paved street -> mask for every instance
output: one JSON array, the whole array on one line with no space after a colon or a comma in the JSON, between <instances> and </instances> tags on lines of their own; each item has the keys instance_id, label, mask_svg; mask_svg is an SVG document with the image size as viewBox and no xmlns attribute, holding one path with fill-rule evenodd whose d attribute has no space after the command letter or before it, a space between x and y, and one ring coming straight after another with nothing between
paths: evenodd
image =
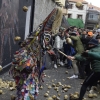
<instances>
[{"instance_id":1,"label":"paved street","mask_svg":"<svg viewBox=\"0 0 100 100\"><path fill-rule=\"evenodd\" d=\"M3 90L3 94L1 95L0 96L0 100L11 100L11 95L15 95L16 93L16 91L10 91L9 87L8 89L1 88L3 89L0 89L1 90ZM4 73L6 74L0 75L0 78L4 81L13 81L12 77L8 75L10 74L8 72Z\"/></svg>"},{"instance_id":2,"label":"paved street","mask_svg":"<svg viewBox=\"0 0 100 100\"><path fill-rule=\"evenodd\" d=\"M84 81L80 79L68 79L67 77L71 76L72 74L73 76L73 70L72 69L68 69L59 67L57 70L53 69L52 70L50 69L45 71L46 75L47 75L44 80L45 82L43 85L43 89L41 90L40 91L38 98L38 100L46 100L46 97L45 99L44 94L47 92L45 91L50 91L49 96L57 95L57 92L53 89L55 88L48 89L48 86L51 85L52 86L53 81L52 83L52 79L56 85L57 82L61 82L64 86L64 84L69 85L71 85L71 89L68 89L68 92L64 92L63 94L61 86L59 88L59 93L61 94L60 99L60 100L64 100L64 95L67 95L65 94L69 95L70 93L79 92L80 91L81 83ZM86 100L100 100L100 94L97 95L99 95L98 98L90 99L87 97L88 91L87 94L84 96L88 99ZM67 74L64 72L68 71L70 73Z\"/></svg>"},{"instance_id":3,"label":"paved street","mask_svg":"<svg viewBox=\"0 0 100 100\"><path fill-rule=\"evenodd\" d=\"M44 79L44 83L42 84L43 88L43 89L38 90L40 91L38 97L38 99L36 100L46 100L46 97L44 97L44 94L48 91L49 96L57 95L57 91L53 89L55 88L53 87L50 89L48 89L49 84L51 87L53 83L61 82L63 84L61 85L67 84L65 85L70 85L71 87L67 92L63 92L61 87L63 86L58 86L60 87L59 88L58 94L61 94L60 98L59 96L60 100L64 100L64 95L69 95L70 93L79 92L81 85L81 84L83 80L77 79L68 79L67 77L71 76L73 74L73 70L72 69L68 69L68 70L65 68L60 67L56 70L53 68L46 70L45 71L46 77ZM7 90L3 89L4 93L3 95L0 95L0 100L10 100L11 95L14 94L15 94L16 91L11 91L7 89L5 89ZM4 80L12 80L11 77L9 77L8 73L4 73L6 74L0 76L0 78L2 78ZM87 97L88 91L85 96L87 99L85 100L100 100L100 95L99 93L97 98L90 99ZM69 73L67 74L64 72L68 71Z\"/></svg>"}]
</instances>

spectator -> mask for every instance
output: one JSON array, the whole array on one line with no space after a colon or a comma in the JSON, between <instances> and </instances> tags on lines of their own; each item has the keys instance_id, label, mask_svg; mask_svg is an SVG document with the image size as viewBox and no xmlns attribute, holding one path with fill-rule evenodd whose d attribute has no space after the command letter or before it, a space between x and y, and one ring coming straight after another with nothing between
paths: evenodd
<instances>
[{"instance_id":1,"label":"spectator","mask_svg":"<svg viewBox=\"0 0 100 100\"><path fill-rule=\"evenodd\" d=\"M80 53L84 52L84 48L80 38L76 33L77 32L72 32L69 36L72 40L73 41L73 45L77 53L78 54L82 54ZM78 62L80 61L76 62L79 70L79 78L83 78L83 80L85 76L84 75L83 69L84 67L84 62L82 61Z\"/></svg>"},{"instance_id":2,"label":"spectator","mask_svg":"<svg viewBox=\"0 0 100 100\"><path fill-rule=\"evenodd\" d=\"M92 71L90 75L86 78L82 85L80 92L80 95L78 100L83 100L83 97L86 91L87 87L92 86L99 80L100 80L100 46L98 45L98 41L96 39L92 39L89 43L89 47L92 48L90 50L83 53L81 54L83 55L79 55L72 57L68 57L69 59L74 60L74 59L82 61L84 60L88 60L86 61L90 60L91 64Z\"/></svg>"},{"instance_id":3,"label":"spectator","mask_svg":"<svg viewBox=\"0 0 100 100\"><path fill-rule=\"evenodd\" d=\"M59 57L57 57L58 59L58 63L62 66L64 66L63 62L63 58L62 54L58 53L59 52L55 49L58 49L63 52L63 44L65 41L65 33L64 35L65 29L61 28L60 28L59 32L60 30L59 34L55 37L54 47L53 45L56 55Z\"/></svg>"},{"instance_id":4,"label":"spectator","mask_svg":"<svg viewBox=\"0 0 100 100\"><path fill-rule=\"evenodd\" d=\"M75 55L76 52L73 46L72 40L70 38L66 38L66 43L65 41L63 45L64 49L64 53L67 55L68 55L72 56ZM69 70L72 66L72 61L68 59L67 60L67 67Z\"/></svg>"},{"instance_id":5,"label":"spectator","mask_svg":"<svg viewBox=\"0 0 100 100\"><path fill-rule=\"evenodd\" d=\"M81 36L81 39L84 46L85 50L88 49L88 42L92 39L93 39L94 34L92 33L94 32L89 31L86 35L86 33Z\"/></svg>"}]
</instances>

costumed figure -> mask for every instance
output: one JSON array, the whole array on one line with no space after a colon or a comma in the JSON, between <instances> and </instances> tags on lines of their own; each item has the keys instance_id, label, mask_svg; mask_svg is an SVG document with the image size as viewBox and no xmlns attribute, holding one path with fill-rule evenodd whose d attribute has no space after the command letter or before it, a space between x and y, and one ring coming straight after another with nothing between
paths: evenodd
<instances>
[{"instance_id":1,"label":"costumed figure","mask_svg":"<svg viewBox=\"0 0 100 100\"><path fill-rule=\"evenodd\" d=\"M36 100L38 93L38 87L41 81L43 82L42 74L45 67L43 60L43 56L44 54L45 56L45 51L47 47L47 45L45 41L45 38L47 34L51 37L52 34L56 34L59 29L59 28L61 24L62 16L62 12L60 8L55 8L49 15L39 26L36 30L37 31L33 32L32 36L30 36L25 40L24 41L19 43L19 44L21 48L17 51L16 51L14 55L14 59L12 61L12 66L10 70L10 74L12 75L16 83L17 95L16 100ZM51 50L47 50L48 52ZM41 67L41 63L42 61L42 65ZM41 55L42 53L43 55Z\"/></svg>"},{"instance_id":2,"label":"costumed figure","mask_svg":"<svg viewBox=\"0 0 100 100\"><path fill-rule=\"evenodd\" d=\"M54 62L54 68L57 68L57 57L51 45L50 44L50 38L46 36L44 40L46 45L45 53L46 51L49 55L49 56L51 59L52 60L51 63L51 65L53 60Z\"/></svg>"},{"instance_id":3,"label":"costumed figure","mask_svg":"<svg viewBox=\"0 0 100 100\"><path fill-rule=\"evenodd\" d=\"M27 100L31 100L31 98L37 99L35 98L37 98L38 90L38 83L39 83L38 79L39 71L37 67L37 62L38 58L36 56L38 52L34 52L36 51L31 47L29 46L30 42L26 40L26 41L21 42L20 45L21 49L20 49L14 54L14 58L12 62L12 66L10 70L10 74L12 74L12 75L15 80L17 87L16 86L17 90L17 95L16 100L23 100L21 99Z\"/></svg>"},{"instance_id":4,"label":"costumed figure","mask_svg":"<svg viewBox=\"0 0 100 100\"><path fill-rule=\"evenodd\" d=\"M51 40L52 36L54 36L58 33L60 25L61 25L62 17L62 10L59 8L55 8L43 22L42 25L42 30L40 32L39 37L39 41L43 51L44 52L45 52L46 48L47 47L51 45L52 48L52 39ZM55 57L56 59L55 55L56 56L53 50L54 49L51 48L49 53L50 57L54 59ZM47 36L48 38L49 36L49 40L48 44L46 44L46 40L45 42ZM54 68L57 68L56 61L54 61ZM52 51L53 52L51 57L50 53ZM45 60L43 61L47 62ZM46 68L44 66L42 67ZM44 53L42 53L44 54L46 53ZM43 58L45 59L45 57ZM44 63L42 64L44 65ZM47 65L49 65L48 63Z\"/></svg>"}]
</instances>

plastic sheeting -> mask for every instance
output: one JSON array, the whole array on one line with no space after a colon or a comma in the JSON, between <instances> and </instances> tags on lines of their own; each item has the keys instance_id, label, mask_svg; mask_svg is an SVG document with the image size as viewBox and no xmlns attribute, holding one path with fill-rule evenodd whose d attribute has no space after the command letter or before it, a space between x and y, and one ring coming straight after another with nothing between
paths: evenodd
<instances>
[{"instance_id":1,"label":"plastic sheeting","mask_svg":"<svg viewBox=\"0 0 100 100\"><path fill-rule=\"evenodd\" d=\"M76 19L68 18L67 20L70 26L75 26L79 28L84 28L84 24L82 20L80 19Z\"/></svg>"}]
</instances>

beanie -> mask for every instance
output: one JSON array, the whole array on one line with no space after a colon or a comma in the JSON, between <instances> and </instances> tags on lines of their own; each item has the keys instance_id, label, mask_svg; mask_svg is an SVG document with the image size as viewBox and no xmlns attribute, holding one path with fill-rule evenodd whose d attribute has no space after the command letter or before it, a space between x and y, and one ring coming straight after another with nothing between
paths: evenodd
<instances>
[{"instance_id":1,"label":"beanie","mask_svg":"<svg viewBox=\"0 0 100 100\"><path fill-rule=\"evenodd\" d=\"M71 32L70 35L75 36L78 34L75 32Z\"/></svg>"},{"instance_id":2,"label":"beanie","mask_svg":"<svg viewBox=\"0 0 100 100\"><path fill-rule=\"evenodd\" d=\"M90 36L93 36L93 32L88 32L89 37Z\"/></svg>"}]
</instances>

